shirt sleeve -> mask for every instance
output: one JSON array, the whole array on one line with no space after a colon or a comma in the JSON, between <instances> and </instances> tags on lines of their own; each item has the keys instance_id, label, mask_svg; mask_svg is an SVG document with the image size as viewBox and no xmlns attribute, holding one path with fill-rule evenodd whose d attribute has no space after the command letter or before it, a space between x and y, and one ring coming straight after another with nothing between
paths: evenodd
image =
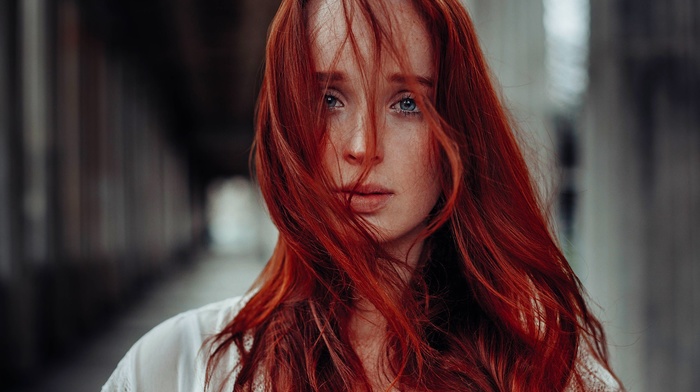
<instances>
[{"instance_id":1,"label":"shirt sleeve","mask_svg":"<svg viewBox=\"0 0 700 392\"><path fill-rule=\"evenodd\" d=\"M180 314L160 324L138 340L119 363L101 391L108 392L190 392L203 390L207 359L206 354L202 349L206 339L219 332L234 317L239 302L237 298L224 301ZM235 362L235 358L230 359Z\"/></svg>"},{"instance_id":2,"label":"shirt sleeve","mask_svg":"<svg viewBox=\"0 0 700 392\"><path fill-rule=\"evenodd\" d=\"M130 392L134 390L131 384L133 378L133 366L134 368L132 350L130 350L122 359L106 383L102 386L101 392Z\"/></svg>"}]
</instances>

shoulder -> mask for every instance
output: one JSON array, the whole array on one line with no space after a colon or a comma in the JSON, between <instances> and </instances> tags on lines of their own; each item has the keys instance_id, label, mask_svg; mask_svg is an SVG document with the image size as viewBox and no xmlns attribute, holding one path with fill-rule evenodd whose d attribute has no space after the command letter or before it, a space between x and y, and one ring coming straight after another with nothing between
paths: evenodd
<instances>
[{"instance_id":1,"label":"shoulder","mask_svg":"<svg viewBox=\"0 0 700 392\"><path fill-rule=\"evenodd\" d=\"M120 362L110 378L102 388L102 392L157 391L193 391L202 388L204 381L204 374L208 357L201 349L206 340L222 330L235 316L245 303L244 297L235 297L179 314L161 323L136 342Z\"/></svg>"}]
</instances>

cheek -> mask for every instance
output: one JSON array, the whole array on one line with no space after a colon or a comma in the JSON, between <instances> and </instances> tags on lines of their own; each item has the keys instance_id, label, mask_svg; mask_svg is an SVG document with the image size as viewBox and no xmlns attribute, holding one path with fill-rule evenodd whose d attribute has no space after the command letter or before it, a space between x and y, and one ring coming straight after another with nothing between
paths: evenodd
<instances>
[{"instance_id":1,"label":"cheek","mask_svg":"<svg viewBox=\"0 0 700 392\"><path fill-rule=\"evenodd\" d=\"M435 146L431 137L427 136L423 142L423 148L421 152L421 165L423 169L425 195L432 210L442 190L439 176L440 170L440 165L437 159L439 155L435 150ZM425 133L429 133L427 129Z\"/></svg>"},{"instance_id":2,"label":"cheek","mask_svg":"<svg viewBox=\"0 0 700 392\"><path fill-rule=\"evenodd\" d=\"M425 172L423 174L423 183L422 185L424 190L423 197L423 202L431 211L438 199L441 193L441 188L437 170L435 170L434 165L430 161L426 161L427 165Z\"/></svg>"},{"instance_id":3,"label":"cheek","mask_svg":"<svg viewBox=\"0 0 700 392\"><path fill-rule=\"evenodd\" d=\"M433 182L437 176L438 168L436 157L431 138L429 135L429 130L425 129L419 134L421 135L415 143L415 148L413 152L415 159L416 173L421 173L427 182Z\"/></svg>"},{"instance_id":4,"label":"cheek","mask_svg":"<svg viewBox=\"0 0 700 392\"><path fill-rule=\"evenodd\" d=\"M337 145L327 131L322 140L322 141L318 150L322 158L321 163L321 167L324 172L332 178L336 178L340 171L340 161L341 157Z\"/></svg>"},{"instance_id":5,"label":"cheek","mask_svg":"<svg viewBox=\"0 0 700 392\"><path fill-rule=\"evenodd\" d=\"M409 193L413 195L414 203L419 204L421 210L427 208L431 210L438 198L441 191L440 181L438 175L439 171L435 161L430 139L427 135L429 131L426 129L421 129L415 133L412 138L404 143L396 144L396 146L401 146L403 150L397 158L402 167L402 173L404 180L403 188Z\"/></svg>"}]
</instances>

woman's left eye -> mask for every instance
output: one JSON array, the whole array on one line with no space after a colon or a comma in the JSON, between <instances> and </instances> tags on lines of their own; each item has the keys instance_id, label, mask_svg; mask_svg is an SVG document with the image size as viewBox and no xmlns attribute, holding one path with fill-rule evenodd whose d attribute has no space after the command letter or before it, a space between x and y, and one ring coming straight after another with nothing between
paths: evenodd
<instances>
[{"instance_id":1,"label":"woman's left eye","mask_svg":"<svg viewBox=\"0 0 700 392\"><path fill-rule=\"evenodd\" d=\"M399 101L392 105L392 109L396 110L402 114L407 115L413 115L421 113L416 102L414 98L408 97L402 97Z\"/></svg>"},{"instance_id":2,"label":"woman's left eye","mask_svg":"<svg viewBox=\"0 0 700 392\"><path fill-rule=\"evenodd\" d=\"M331 108L336 108L340 106L342 106L339 101L338 98L330 94L326 94L324 97L324 100L327 107L333 109Z\"/></svg>"}]
</instances>

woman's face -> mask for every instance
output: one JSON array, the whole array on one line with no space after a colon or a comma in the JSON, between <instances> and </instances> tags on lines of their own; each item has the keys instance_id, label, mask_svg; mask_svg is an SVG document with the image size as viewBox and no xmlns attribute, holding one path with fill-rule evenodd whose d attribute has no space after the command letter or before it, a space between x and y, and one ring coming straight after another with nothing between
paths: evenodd
<instances>
[{"instance_id":1,"label":"woman's face","mask_svg":"<svg viewBox=\"0 0 700 392\"><path fill-rule=\"evenodd\" d=\"M357 12L350 27L357 41L358 57L347 35L347 27L341 0L312 0L309 6L312 56L328 114L328 128L323 162L334 183L338 197L350 198L351 209L369 223L387 249L402 257L424 227L428 215L436 203L440 193L435 164L431 161L429 128L416 98L419 94L429 100L433 93L435 72L432 60L432 49L425 26L416 12L405 0L384 0L385 8L391 12L391 37L407 68L403 69L388 50L383 50L378 63L374 61L375 50L373 34L366 22ZM365 167L369 164L370 170L357 188L353 187ZM370 109L375 109L376 139L372 130ZM376 83L367 83L366 77L377 76ZM369 144L376 140L374 151L370 153Z\"/></svg>"}]
</instances>

